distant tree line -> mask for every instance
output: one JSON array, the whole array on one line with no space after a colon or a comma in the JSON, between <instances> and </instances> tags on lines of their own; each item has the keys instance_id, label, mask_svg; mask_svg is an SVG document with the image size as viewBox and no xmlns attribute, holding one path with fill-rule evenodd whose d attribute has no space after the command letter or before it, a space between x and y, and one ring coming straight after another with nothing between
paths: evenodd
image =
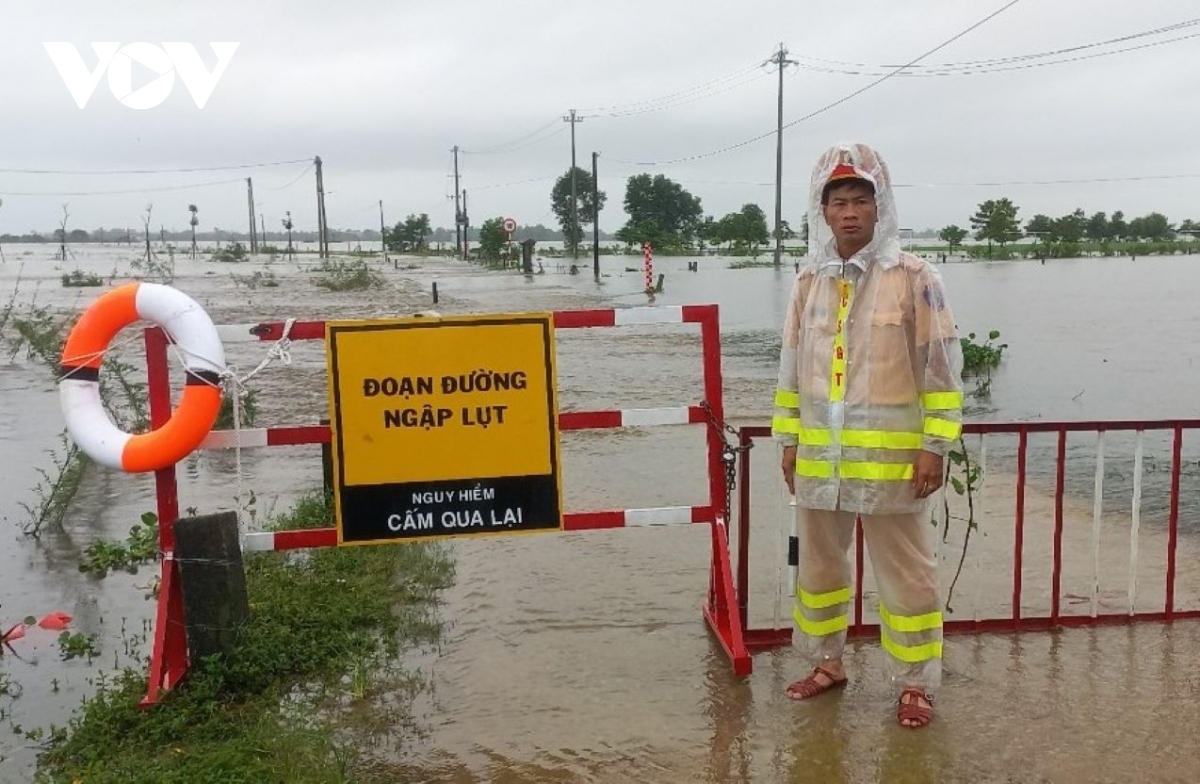
<instances>
[{"instance_id":1,"label":"distant tree line","mask_svg":"<svg viewBox=\"0 0 1200 784\"><path fill-rule=\"evenodd\" d=\"M986 247L968 248L970 255L1005 258L1011 255L1006 246L1021 239L1032 238L1034 242L1023 246L1025 255L1032 254L1045 257L1072 257L1091 252L1106 255L1142 252L1157 253L1193 252L1200 229L1200 223L1189 218L1174 226L1163 213L1153 212L1127 220L1123 211L1093 213L1089 217L1082 208L1056 218L1038 213L1022 225L1018 217L1019 207L1008 198L983 201L969 220L975 240L987 243ZM949 244L950 254L966 240L969 231L952 224L942 229L938 237Z\"/></svg>"}]
</instances>

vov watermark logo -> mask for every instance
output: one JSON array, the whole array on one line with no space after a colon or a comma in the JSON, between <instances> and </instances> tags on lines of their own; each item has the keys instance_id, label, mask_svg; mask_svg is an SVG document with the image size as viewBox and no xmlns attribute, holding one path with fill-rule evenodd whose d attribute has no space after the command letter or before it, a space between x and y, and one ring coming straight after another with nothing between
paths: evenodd
<instances>
[{"instance_id":1,"label":"vov watermark logo","mask_svg":"<svg viewBox=\"0 0 1200 784\"><path fill-rule=\"evenodd\" d=\"M164 42L160 46L143 42L128 43L122 46L120 42L92 42L91 46L99 61L93 70L89 68L74 45L66 42L42 42L79 108L83 110L107 70L109 89L124 106L134 109L150 109L162 103L172 92L177 72L199 109L203 109L240 43L234 42L213 42L209 44L217 57L217 64L211 72L207 69L194 46L185 42ZM133 90L133 68L134 62L158 76L137 89Z\"/></svg>"}]
</instances>

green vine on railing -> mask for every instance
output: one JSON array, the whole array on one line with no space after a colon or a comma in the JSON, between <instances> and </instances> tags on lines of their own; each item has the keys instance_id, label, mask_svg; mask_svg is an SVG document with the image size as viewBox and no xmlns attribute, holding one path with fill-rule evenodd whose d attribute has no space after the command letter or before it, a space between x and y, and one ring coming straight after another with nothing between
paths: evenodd
<instances>
[{"instance_id":1,"label":"green vine on railing","mask_svg":"<svg viewBox=\"0 0 1200 784\"><path fill-rule=\"evenodd\" d=\"M947 612L953 613L954 609L951 603L956 585L962 572L972 532L978 529L978 523L975 518L974 496L981 486L983 477L981 465L972 463L964 441L960 436L958 441L960 449L953 449L948 452L945 468L945 482L948 489L952 489L958 496L965 496L967 504L967 518L950 515L948 495L943 493L943 518L942 541L947 542L951 519L967 523L963 544L955 574L947 593L945 608ZM959 468L960 476L952 475L955 467Z\"/></svg>"},{"instance_id":2,"label":"green vine on railing","mask_svg":"<svg viewBox=\"0 0 1200 784\"><path fill-rule=\"evenodd\" d=\"M946 490L942 497L942 542L948 542L951 521L956 520L967 524L956 570L947 593L945 608L948 613L954 613L952 602L955 589L962 573L972 534L978 530L979 524L976 518L975 497L983 482L983 468L978 464L973 464L964 440L960 435L957 449L950 449L944 466ZM991 330L983 342L977 342L976 333L972 332L960 339L963 356L963 380L974 379L974 388L967 393L978 399L990 398L993 370L999 366L1008 347L1007 343L995 343L1000 337L1000 330ZM967 510L966 518L950 514L949 500L951 491L966 500Z\"/></svg>"}]
</instances>

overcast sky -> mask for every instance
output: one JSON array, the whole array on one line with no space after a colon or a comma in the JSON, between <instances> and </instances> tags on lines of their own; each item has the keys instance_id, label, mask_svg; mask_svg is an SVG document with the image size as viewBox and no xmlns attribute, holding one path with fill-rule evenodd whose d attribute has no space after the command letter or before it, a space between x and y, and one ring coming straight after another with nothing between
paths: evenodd
<instances>
[{"instance_id":1,"label":"overcast sky","mask_svg":"<svg viewBox=\"0 0 1200 784\"><path fill-rule=\"evenodd\" d=\"M573 107L586 119L576 126L578 164L588 168L595 150L608 203L599 222L606 231L622 225L625 179L641 171L666 174L701 198L705 213L719 216L754 201L773 215L775 135L722 154L705 155L775 130L777 80L762 64L782 42L800 63L786 70L784 118L790 123L865 86L893 66L910 62L1006 5L1009 0L861 0L857 2L661 0L546 1L447 0L415 2L9 2L0 16L0 233L53 229L66 202L72 228L137 227L147 203L154 203L154 226L186 227L188 203L198 204L202 228L246 229L245 175L253 176L258 206L273 231L287 209L301 228L316 228L312 157L323 158L328 218L333 228L377 228L379 198L391 223L411 212L428 212L434 225L453 226L451 146L461 146L460 169L473 225L503 214L524 224L552 223L548 192L570 163L570 131L561 117ZM840 139L867 140L885 155L897 184L901 224L918 228L963 224L984 199L1010 196L1020 207L1020 218L1086 209L1200 219L1200 101L1200 36L1198 25L1117 44L1000 64L1012 70L922 78L897 76L784 132L784 218L799 223L811 165L821 150ZM1019 57L1102 42L1200 18L1200 2L1175 0L1024 0L921 61L921 67ZM218 62L209 41L240 44L203 109L198 108L177 73L170 96L154 109L128 109L102 77L84 109L79 109L42 42L74 43L89 70L99 62L89 42L192 42L209 70ZM81 170L202 168L303 160L260 168L144 175L22 174L11 169ZM155 72L133 65L133 89L153 81ZM1033 185L1013 182L1101 179L1120 181ZM1137 46L1145 48L1099 57L1091 55Z\"/></svg>"}]
</instances>

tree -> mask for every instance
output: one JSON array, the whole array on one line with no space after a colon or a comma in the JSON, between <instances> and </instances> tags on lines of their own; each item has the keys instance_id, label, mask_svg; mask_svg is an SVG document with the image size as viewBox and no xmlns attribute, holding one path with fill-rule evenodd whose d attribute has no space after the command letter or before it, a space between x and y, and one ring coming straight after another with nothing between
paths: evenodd
<instances>
[{"instance_id":1,"label":"tree","mask_svg":"<svg viewBox=\"0 0 1200 784\"><path fill-rule=\"evenodd\" d=\"M939 233L939 238L943 241L948 243L949 247L949 254L953 254L956 247L960 246L962 241L967 237L968 231L956 225L951 225L942 229Z\"/></svg>"},{"instance_id":2,"label":"tree","mask_svg":"<svg viewBox=\"0 0 1200 784\"><path fill-rule=\"evenodd\" d=\"M1109 239L1110 235L1110 226L1105 212L1096 212L1088 219L1085 231L1086 236L1090 240L1098 242Z\"/></svg>"},{"instance_id":3,"label":"tree","mask_svg":"<svg viewBox=\"0 0 1200 784\"><path fill-rule=\"evenodd\" d=\"M62 204L62 217L60 223L60 228L55 230L54 234L60 243L60 248L55 257L58 260L66 261L68 253L67 244L67 225L69 217L68 204Z\"/></svg>"},{"instance_id":4,"label":"tree","mask_svg":"<svg viewBox=\"0 0 1200 784\"><path fill-rule=\"evenodd\" d=\"M199 223L198 216L198 207L194 204L189 204L188 209L190 213L189 224L191 228L191 242L190 255L193 259L197 258L196 227Z\"/></svg>"},{"instance_id":5,"label":"tree","mask_svg":"<svg viewBox=\"0 0 1200 784\"><path fill-rule=\"evenodd\" d=\"M990 259L992 243L1004 244L1021 236L1017 215L1019 208L1006 198L995 200L988 200L980 204L975 214L971 216L970 221L976 232L975 237L979 240L987 240Z\"/></svg>"},{"instance_id":6,"label":"tree","mask_svg":"<svg viewBox=\"0 0 1200 784\"><path fill-rule=\"evenodd\" d=\"M1124 218L1123 211L1115 211L1112 215L1109 225L1109 236L1114 239L1121 240L1129 236L1129 227Z\"/></svg>"},{"instance_id":7,"label":"tree","mask_svg":"<svg viewBox=\"0 0 1200 784\"><path fill-rule=\"evenodd\" d=\"M630 244L652 242L656 247L678 248L691 242L701 223L702 209L700 200L678 184L663 175L640 174L629 177L624 204L629 220L617 233L617 238Z\"/></svg>"},{"instance_id":8,"label":"tree","mask_svg":"<svg viewBox=\"0 0 1200 784\"><path fill-rule=\"evenodd\" d=\"M579 167L575 167L576 207L579 223L573 225L574 217L571 201L572 181L570 169L556 181L551 194L552 210L560 225L564 242L567 250L574 251L583 238L583 225L590 225L595 214L605 206L606 194L602 191L598 191L593 202L593 189L594 185L591 173Z\"/></svg>"},{"instance_id":9,"label":"tree","mask_svg":"<svg viewBox=\"0 0 1200 784\"><path fill-rule=\"evenodd\" d=\"M709 233L714 243L729 242L732 249L757 255L758 248L768 242L770 235L767 225L766 216L762 209L755 204L745 204L740 211L728 214L716 222Z\"/></svg>"},{"instance_id":10,"label":"tree","mask_svg":"<svg viewBox=\"0 0 1200 784\"><path fill-rule=\"evenodd\" d=\"M479 250L481 258L494 261L499 260L503 249L508 240L508 234L503 230L503 217L496 217L485 221L480 229L479 238Z\"/></svg>"},{"instance_id":11,"label":"tree","mask_svg":"<svg viewBox=\"0 0 1200 784\"><path fill-rule=\"evenodd\" d=\"M288 242L286 252L289 257L294 258L294 250L292 240L292 232L294 225L289 211L285 212L286 217L281 222L283 227L287 233L287 240Z\"/></svg>"},{"instance_id":12,"label":"tree","mask_svg":"<svg viewBox=\"0 0 1200 784\"><path fill-rule=\"evenodd\" d=\"M1027 235L1031 235L1044 242L1053 242L1056 238L1054 220L1048 216L1043 214L1037 214L1026 223L1025 231Z\"/></svg>"},{"instance_id":13,"label":"tree","mask_svg":"<svg viewBox=\"0 0 1200 784\"><path fill-rule=\"evenodd\" d=\"M1133 227L1134 223L1139 224L1135 235L1140 238L1152 241L1169 241L1176 231L1164 214L1153 212L1147 215L1134 219L1130 224L1131 234L1135 233Z\"/></svg>"},{"instance_id":14,"label":"tree","mask_svg":"<svg viewBox=\"0 0 1200 784\"><path fill-rule=\"evenodd\" d=\"M1076 209L1074 212L1056 219L1054 223L1054 229L1057 240L1068 243L1078 243L1084 237L1088 224L1087 216L1082 209Z\"/></svg>"},{"instance_id":15,"label":"tree","mask_svg":"<svg viewBox=\"0 0 1200 784\"><path fill-rule=\"evenodd\" d=\"M384 240L387 250L397 252L420 252L428 248L428 237L431 232L428 214L423 213L419 215L410 214L402 221L397 223L392 229L387 231Z\"/></svg>"}]
</instances>

